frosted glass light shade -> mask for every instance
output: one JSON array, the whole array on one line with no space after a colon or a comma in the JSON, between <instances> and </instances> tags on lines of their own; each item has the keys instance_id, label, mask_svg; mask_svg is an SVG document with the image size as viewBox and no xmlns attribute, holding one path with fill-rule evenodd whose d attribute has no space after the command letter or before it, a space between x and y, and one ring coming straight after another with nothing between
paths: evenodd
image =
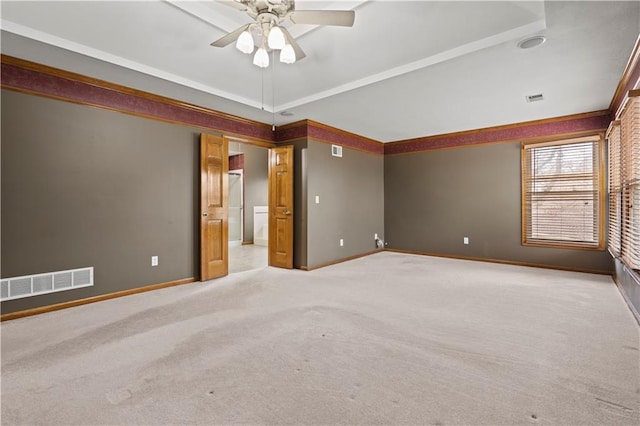
<instances>
[{"instance_id":1,"label":"frosted glass light shade","mask_svg":"<svg viewBox=\"0 0 640 426\"><path fill-rule=\"evenodd\" d=\"M269 32L268 39L268 46L272 49L277 49L279 50L285 48L285 39L284 34L278 26L274 26Z\"/></svg>"},{"instance_id":2,"label":"frosted glass light shade","mask_svg":"<svg viewBox=\"0 0 640 426\"><path fill-rule=\"evenodd\" d=\"M253 64L259 67L264 68L268 67L269 65L269 57L267 51L262 47L257 50L255 55L254 57Z\"/></svg>"},{"instance_id":3,"label":"frosted glass light shade","mask_svg":"<svg viewBox=\"0 0 640 426\"><path fill-rule=\"evenodd\" d=\"M236 44L236 48L242 52L246 54L252 54L254 47L254 42L250 32L248 31L243 31L237 40Z\"/></svg>"},{"instance_id":4,"label":"frosted glass light shade","mask_svg":"<svg viewBox=\"0 0 640 426\"><path fill-rule=\"evenodd\" d=\"M280 62L287 64L291 64L295 62L296 61L296 57L295 52L293 48L290 44L286 44L286 46L281 50L280 55Z\"/></svg>"}]
</instances>

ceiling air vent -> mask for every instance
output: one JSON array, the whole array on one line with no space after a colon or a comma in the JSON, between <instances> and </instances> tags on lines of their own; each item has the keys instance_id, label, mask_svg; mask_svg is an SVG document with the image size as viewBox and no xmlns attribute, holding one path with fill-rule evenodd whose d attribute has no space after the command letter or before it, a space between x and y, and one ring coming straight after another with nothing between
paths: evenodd
<instances>
[{"instance_id":1,"label":"ceiling air vent","mask_svg":"<svg viewBox=\"0 0 640 426\"><path fill-rule=\"evenodd\" d=\"M544 99L543 94L539 93L541 94L529 95L525 96L527 102L532 102L541 101Z\"/></svg>"},{"instance_id":2,"label":"ceiling air vent","mask_svg":"<svg viewBox=\"0 0 640 426\"><path fill-rule=\"evenodd\" d=\"M517 46L522 49L528 49L533 48L539 46L545 42L546 38L545 37L540 35L536 35L522 40L517 43Z\"/></svg>"}]
</instances>

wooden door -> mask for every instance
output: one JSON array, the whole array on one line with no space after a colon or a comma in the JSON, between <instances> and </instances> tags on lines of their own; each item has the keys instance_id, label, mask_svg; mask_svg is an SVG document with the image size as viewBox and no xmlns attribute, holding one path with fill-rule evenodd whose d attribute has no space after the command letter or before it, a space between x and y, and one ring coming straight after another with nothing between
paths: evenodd
<instances>
[{"instance_id":1,"label":"wooden door","mask_svg":"<svg viewBox=\"0 0 640 426\"><path fill-rule=\"evenodd\" d=\"M293 265L293 182L293 168L294 154L293 145L269 149L269 227L268 250L269 265L272 266L291 269Z\"/></svg>"},{"instance_id":2,"label":"wooden door","mask_svg":"<svg viewBox=\"0 0 640 426\"><path fill-rule=\"evenodd\" d=\"M201 281L228 275L228 143L226 139L220 136L201 134L200 145L200 170L201 180L200 213Z\"/></svg>"}]
</instances>

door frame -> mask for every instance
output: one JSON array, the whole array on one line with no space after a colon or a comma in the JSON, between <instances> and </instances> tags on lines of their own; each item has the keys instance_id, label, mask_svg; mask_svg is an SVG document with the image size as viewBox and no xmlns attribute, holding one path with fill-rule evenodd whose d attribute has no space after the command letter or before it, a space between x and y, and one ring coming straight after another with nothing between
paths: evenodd
<instances>
[{"instance_id":1,"label":"door frame","mask_svg":"<svg viewBox=\"0 0 640 426\"><path fill-rule=\"evenodd\" d=\"M263 142L252 142L246 139L242 139L231 136L221 135L226 149L226 160L227 170L225 170L224 185L224 190L228 196L228 189L229 191L228 178L229 173L228 166L228 158L229 144L233 142L251 145L269 150L268 151L268 163L267 165L269 177L271 173L271 161L272 149L287 146L291 146L293 151L293 145L281 145ZM290 230L292 244L289 265L284 267L291 269L293 266L293 243L295 236L294 232L295 226L292 225ZM202 240L202 232L200 231L199 235L201 248L199 257L200 265L203 263L203 253L202 248L204 243ZM295 196L295 187L293 187L294 178L292 173L292 195L291 193L292 200L291 211L293 211ZM227 201L227 220L225 223L227 234L227 241L225 245L228 253L228 203ZM270 231L267 249L271 252L273 241L272 235ZM244 234L244 186L242 190L243 215L242 232ZM268 200L272 195L272 185L268 182ZM228 254L225 253L224 260L226 263L226 270L228 274ZM204 182L201 175L199 193L203 192L202 186ZM198 213L198 221L202 221L201 213L202 207L201 205ZM296 163L292 152L291 157L292 164ZM203 281L202 276L202 267L200 273L200 281ZM241 170L242 174L243 184L244 185L244 171ZM202 165L202 158L199 158L198 164ZM200 140L201 138L206 133L201 133ZM272 267L270 259L268 265ZM293 213L291 219L293 224ZM202 157L202 148L200 153ZM269 216L271 219L271 212Z\"/></svg>"}]
</instances>

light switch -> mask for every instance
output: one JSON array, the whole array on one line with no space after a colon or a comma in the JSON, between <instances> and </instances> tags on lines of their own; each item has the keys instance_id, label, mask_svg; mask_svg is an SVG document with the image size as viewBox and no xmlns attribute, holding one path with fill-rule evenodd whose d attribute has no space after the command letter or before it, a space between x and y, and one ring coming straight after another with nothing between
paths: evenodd
<instances>
[{"instance_id":1,"label":"light switch","mask_svg":"<svg viewBox=\"0 0 640 426\"><path fill-rule=\"evenodd\" d=\"M319 204L320 200L319 195L316 195L315 198L315 203L318 204Z\"/></svg>"}]
</instances>

